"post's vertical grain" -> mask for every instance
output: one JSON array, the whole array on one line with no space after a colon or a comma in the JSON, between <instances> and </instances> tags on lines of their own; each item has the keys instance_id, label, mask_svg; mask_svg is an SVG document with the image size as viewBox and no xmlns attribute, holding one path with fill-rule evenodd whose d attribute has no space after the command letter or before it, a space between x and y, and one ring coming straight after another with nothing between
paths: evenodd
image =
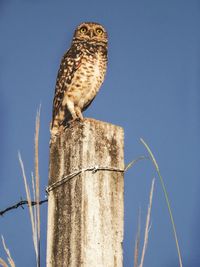
<instances>
[{"instance_id":1,"label":"post's vertical grain","mask_svg":"<svg viewBox=\"0 0 200 267\"><path fill-rule=\"evenodd\" d=\"M78 170L85 169L96 166L101 168L95 172L89 171L84 171L78 175L49 192L48 201L48 223L47 246L47 267L122 267L122 252L123 230L124 208L124 179L123 175L124 163L124 137L123 128L103 122L90 119L86 119L82 122L75 122L60 135L50 147L49 186L66 176Z\"/></svg>"}]
</instances>

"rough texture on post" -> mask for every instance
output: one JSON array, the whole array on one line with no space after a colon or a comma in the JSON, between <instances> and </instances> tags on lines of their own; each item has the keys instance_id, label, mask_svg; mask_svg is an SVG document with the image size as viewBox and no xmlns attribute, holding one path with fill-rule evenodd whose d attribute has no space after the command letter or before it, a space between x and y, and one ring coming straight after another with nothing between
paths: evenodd
<instances>
[{"instance_id":1,"label":"rough texture on post","mask_svg":"<svg viewBox=\"0 0 200 267\"><path fill-rule=\"evenodd\" d=\"M90 119L86 119L82 122L74 122L62 133L50 147L49 185L51 189L48 198L48 224L47 247L47 267L122 267L122 254L124 203L124 181L123 177L124 163L124 137L123 128L103 122ZM74 173L77 174L71 180L69 175ZM96 171L91 171L92 167L96 167ZM60 184L56 183L64 178L65 178Z\"/></svg>"}]
</instances>

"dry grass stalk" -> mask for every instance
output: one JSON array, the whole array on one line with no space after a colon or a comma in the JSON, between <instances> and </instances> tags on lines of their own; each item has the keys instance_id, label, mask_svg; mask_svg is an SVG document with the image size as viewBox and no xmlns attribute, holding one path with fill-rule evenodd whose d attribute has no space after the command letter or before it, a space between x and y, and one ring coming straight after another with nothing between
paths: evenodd
<instances>
[{"instance_id":1,"label":"dry grass stalk","mask_svg":"<svg viewBox=\"0 0 200 267\"><path fill-rule=\"evenodd\" d=\"M141 223L141 209L139 209L138 222L138 226L137 233L135 241L134 256L134 267L138 267L139 252L140 240Z\"/></svg>"},{"instance_id":2,"label":"dry grass stalk","mask_svg":"<svg viewBox=\"0 0 200 267\"><path fill-rule=\"evenodd\" d=\"M15 264L12 258L9 250L6 246L3 236L2 237L2 241L4 249L7 255L7 259L11 267L15 267ZM2 266L8 266L5 262L5 261L1 259L4 265Z\"/></svg>"},{"instance_id":3,"label":"dry grass stalk","mask_svg":"<svg viewBox=\"0 0 200 267\"><path fill-rule=\"evenodd\" d=\"M0 266L7 267L8 267L7 263L1 258L0 259Z\"/></svg>"},{"instance_id":4,"label":"dry grass stalk","mask_svg":"<svg viewBox=\"0 0 200 267\"><path fill-rule=\"evenodd\" d=\"M125 172L132 167L139 161L146 159L150 159L144 156L139 156L139 157L133 160L129 163L127 165L124 170L124 172Z\"/></svg>"},{"instance_id":5,"label":"dry grass stalk","mask_svg":"<svg viewBox=\"0 0 200 267\"><path fill-rule=\"evenodd\" d=\"M30 217L32 229L32 234L33 240L36 256L37 257L38 257L37 244L37 234L35 232L35 222L34 218L33 209L31 203L31 197L30 190L28 185L26 176L23 162L21 156L20 152L19 154L18 152L18 156L20 164L22 171L24 182L25 188L28 204Z\"/></svg>"},{"instance_id":6,"label":"dry grass stalk","mask_svg":"<svg viewBox=\"0 0 200 267\"><path fill-rule=\"evenodd\" d=\"M35 199L37 203L36 207L37 217L36 215L37 227L37 239L38 245L37 243L38 249L38 253L40 253L40 204L39 206L40 198L40 186L39 167L39 137L40 119L40 107L38 111L37 112L36 118L35 135ZM40 255L38 255L38 264L40 267Z\"/></svg>"},{"instance_id":7,"label":"dry grass stalk","mask_svg":"<svg viewBox=\"0 0 200 267\"><path fill-rule=\"evenodd\" d=\"M22 171L24 182L25 188L28 204L31 223L32 229L32 234L35 252L36 253L36 257L37 267L41 266L40 265L40 203L40 192L39 179L40 181L39 172L39 137L40 117L40 107L39 109L36 117L35 138L35 178L32 172L32 175L31 173L32 183L33 197L37 204L33 207L32 206L31 195L26 176L23 162L20 153L18 153L19 160Z\"/></svg>"},{"instance_id":8,"label":"dry grass stalk","mask_svg":"<svg viewBox=\"0 0 200 267\"><path fill-rule=\"evenodd\" d=\"M148 211L147 213L146 224L145 229L144 242L143 246L141 259L139 267L143 267L145 254L146 252L148 240L149 233L150 227L150 218L152 205L153 193L154 189L155 177L152 181L150 194L149 199Z\"/></svg>"},{"instance_id":9,"label":"dry grass stalk","mask_svg":"<svg viewBox=\"0 0 200 267\"><path fill-rule=\"evenodd\" d=\"M33 236L37 235L37 210L36 205L31 208L33 208L34 224L34 231L35 235ZM35 185L35 181L33 173L31 173L32 183L33 197L33 201L36 202L36 198ZM37 239L36 242L38 245Z\"/></svg>"}]
</instances>

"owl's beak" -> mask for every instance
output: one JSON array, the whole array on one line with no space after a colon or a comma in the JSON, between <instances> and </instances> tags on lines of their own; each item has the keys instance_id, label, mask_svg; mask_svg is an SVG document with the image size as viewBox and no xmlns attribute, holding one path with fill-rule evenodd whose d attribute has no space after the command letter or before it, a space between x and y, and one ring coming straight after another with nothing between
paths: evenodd
<instances>
[{"instance_id":1,"label":"owl's beak","mask_svg":"<svg viewBox=\"0 0 200 267\"><path fill-rule=\"evenodd\" d=\"M89 33L90 38L94 37L93 36L93 30L90 30Z\"/></svg>"}]
</instances>

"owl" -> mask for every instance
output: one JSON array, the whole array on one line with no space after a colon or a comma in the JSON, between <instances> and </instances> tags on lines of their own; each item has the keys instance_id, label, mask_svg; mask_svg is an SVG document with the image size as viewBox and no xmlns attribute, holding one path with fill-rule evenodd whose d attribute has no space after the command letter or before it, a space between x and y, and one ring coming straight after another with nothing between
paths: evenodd
<instances>
[{"instance_id":1,"label":"owl","mask_svg":"<svg viewBox=\"0 0 200 267\"><path fill-rule=\"evenodd\" d=\"M82 112L90 105L97 94L104 80L107 66L107 47L108 41L106 29L100 24L91 22L87 22L79 25L75 30L70 49L65 53L62 59L56 82L55 94L53 104L53 112L51 126L51 135L57 135L61 129L68 124L68 122L75 120L83 120Z\"/></svg>"}]
</instances>

